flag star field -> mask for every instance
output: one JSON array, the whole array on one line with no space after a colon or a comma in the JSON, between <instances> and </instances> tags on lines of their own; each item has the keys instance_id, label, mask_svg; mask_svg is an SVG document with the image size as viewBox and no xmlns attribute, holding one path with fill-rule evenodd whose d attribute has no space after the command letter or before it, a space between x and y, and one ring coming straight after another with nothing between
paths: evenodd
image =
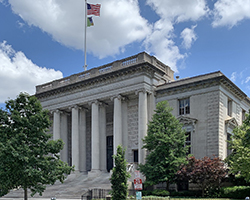
<instances>
[{"instance_id":1,"label":"flag star field","mask_svg":"<svg viewBox=\"0 0 250 200\"><path fill-rule=\"evenodd\" d=\"M92 18L91 26L87 27L86 41L87 51L87 70L96 67L145 51L169 66L175 71L175 75L184 78L217 71L221 71L246 94L250 97L250 0L123 0L87 0L93 14L87 16ZM35 86L44 83L84 71L85 0L0 0L0 107L4 107L4 102L10 98L15 98L20 92L35 93Z\"/></svg>"}]
</instances>

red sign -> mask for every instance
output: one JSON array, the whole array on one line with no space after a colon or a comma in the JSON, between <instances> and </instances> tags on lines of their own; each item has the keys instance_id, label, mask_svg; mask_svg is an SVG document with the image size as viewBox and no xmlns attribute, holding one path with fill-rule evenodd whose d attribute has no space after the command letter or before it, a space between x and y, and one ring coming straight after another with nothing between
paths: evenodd
<instances>
[{"instance_id":1,"label":"red sign","mask_svg":"<svg viewBox=\"0 0 250 200\"><path fill-rule=\"evenodd\" d=\"M134 186L135 190L142 190L142 179L139 178L135 178L134 181Z\"/></svg>"},{"instance_id":2,"label":"red sign","mask_svg":"<svg viewBox=\"0 0 250 200\"><path fill-rule=\"evenodd\" d=\"M142 179L138 178L134 179L134 184L142 184Z\"/></svg>"}]
</instances>

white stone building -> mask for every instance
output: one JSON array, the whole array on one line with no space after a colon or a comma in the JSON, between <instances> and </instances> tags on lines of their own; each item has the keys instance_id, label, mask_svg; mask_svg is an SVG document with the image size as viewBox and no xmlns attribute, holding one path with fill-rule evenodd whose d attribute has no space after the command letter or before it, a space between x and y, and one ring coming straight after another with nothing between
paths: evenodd
<instances>
[{"instance_id":1,"label":"white stone building","mask_svg":"<svg viewBox=\"0 0 250 200\"><path fill-rule=\"evenodd\" d=\"M126 149L126 158L129 163L145 163L145 151L142 147L142 138L147 134L147 123L151 118L157 102L167 100L173 109L173 113L184 125L189 136L186 143L191 144L190 152L198 158L215 155L224 158L228 155L227 140L234 127L241 124L245 114L250 108L250 99L239 88L220 72L211 73L190 78L174 80L174 72L166 65L162 63L154 57L143 53L99 67L36 87L36 95L42 104L43 108L50 110L53 114L53 135L54 139L62 138L66 145L61 153L62 160L67 162L71 165L75 165L75 170L93 176L97 176L102 172L107 172L114 166L112 157L118 144L122 144Z\"/></svg>"}]
</instances>

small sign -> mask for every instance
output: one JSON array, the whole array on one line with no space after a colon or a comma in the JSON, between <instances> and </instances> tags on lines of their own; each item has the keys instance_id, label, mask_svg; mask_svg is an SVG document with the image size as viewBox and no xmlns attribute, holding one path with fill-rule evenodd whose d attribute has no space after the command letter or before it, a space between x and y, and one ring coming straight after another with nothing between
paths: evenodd
<instances>
[{"instance_id":1,"label":"small sign","mask_svg":"<svg viewBox=\"0 0 250 200\"><path fill-rule=\"evenodd\" d=\"M135 179L138 178L140 178L140 171L136 170L135 172L134 170Z\"/></svg>"},{"instance_id":2,"label":"small sign","mask_svg":"<svg viewBox=\"0 0 250 200\"><path fill-rule=\"evenodd\" d=\"M138 178L134 179L134 184L142 184L142 179Z\"/></svg>"},{"instance_id":3,"label":"small sign","mask_svg":"<svg viewBox=\"0 0 250 200\"><path fill-rule=\"evenodd\" d=\"M134 186L135 190L142 190L142 179L139 178L135 178L134 181Z\"/></svg>"},{"instance_id":4,"label":"small sign","mask_svg":"<svg viewBox=\"0 0 250 200\"><path fill-rule=\"evenodd\" d=\"M142 199L142 192L138 191L136 193L136 199Z\"/></svg>"}]
</instances>

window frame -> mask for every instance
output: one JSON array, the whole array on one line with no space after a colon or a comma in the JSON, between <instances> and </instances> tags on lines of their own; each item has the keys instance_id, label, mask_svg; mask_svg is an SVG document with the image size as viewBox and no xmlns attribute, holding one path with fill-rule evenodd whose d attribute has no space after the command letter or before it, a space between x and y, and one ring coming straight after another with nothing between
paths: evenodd
<instances>
[{"instance_id":1,"label":"window frame","mask_svg":"<svg viewBox=\"0 0 250 200\"><path fill-rule=\"evenodd\" d=\"M192 131L186 131L185 134L186 138L185 142L185 146L189 146L188 150L187 155L190 154L191 154L191 149L192 139L190 138L192 138L191 134L192 136Z\"/></svg>"},{"instance_id":2,"label":"window frame","mask_svg":"<svg viewBox=\"0 0 250 200\"><path fill-rule=\"evenodd\" d=\"M183 98L178 100L179 106L178 104L179 108L179 115L185 115L190 114L190 97L186 97L188 98Z\"/></svg>"}]
</instances>

